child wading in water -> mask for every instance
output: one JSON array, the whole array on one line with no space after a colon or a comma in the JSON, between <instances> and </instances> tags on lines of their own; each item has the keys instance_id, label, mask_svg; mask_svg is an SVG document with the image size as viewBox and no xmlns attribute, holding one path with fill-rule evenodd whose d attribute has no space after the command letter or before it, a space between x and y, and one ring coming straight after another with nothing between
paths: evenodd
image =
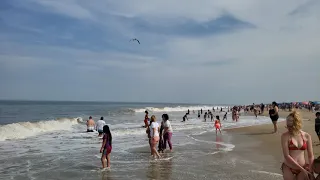
<instances>
[{"instance_id":1,"label":"child wading in water","mask_svg":"<svg viewBox=\"0 0 320 180\"><path fill-rule=\"evenodd\" d=\"M101 160L103 169L106 169L106 159L107 161L107 168L110 168L110 155L112 148L112 136L108 125L105 125L103 128L104 135L103 138L102 147L101 145L100 153L102 153Z\"/></svg>"},{"instance_id":2,"label":"child wading in water","mask_svg":"<svg viewBox=\"0 0 320 180\"><path fill-rule=\"evenodd\" d=\"M217 131L218 129L221 135L221 128L220 130L221 126L220 120L219 116L216 116L215 125L214 125L216 129L216 133L217 135Z\"/></svg>"}]
</instances>

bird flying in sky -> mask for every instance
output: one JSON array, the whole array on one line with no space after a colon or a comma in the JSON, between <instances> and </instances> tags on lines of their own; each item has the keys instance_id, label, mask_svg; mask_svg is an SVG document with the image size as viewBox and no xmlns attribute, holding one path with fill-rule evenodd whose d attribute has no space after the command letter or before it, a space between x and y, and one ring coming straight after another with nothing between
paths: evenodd
<instances>
[{"instance_id":1,"label":"bird flying in sky","mask_svg":"<svg viewBox=\"0 0 320 180\"><path fill-rule=\"evenodd\" d=\"M132 41L137 41L140 45L140 41L138 39L134 38L134 39L129 40Z\"/></svg>"}]
</instances>

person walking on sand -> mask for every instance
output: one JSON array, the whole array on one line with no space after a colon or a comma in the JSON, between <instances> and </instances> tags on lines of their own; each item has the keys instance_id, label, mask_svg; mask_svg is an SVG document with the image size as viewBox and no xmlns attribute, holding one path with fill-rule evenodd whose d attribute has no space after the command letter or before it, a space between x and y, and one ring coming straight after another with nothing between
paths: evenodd
<instances>
[{"instance_id":1,"label":"person walking on sand","mask_svg":"<svg viewBox=\"0 0 320 180\"><path fill-rule=\"evenodd\" d=\"M278 110L279 112L278 104L276 102L272 102L272 109L269 110L270 119L271 119L274 126L274 133L276 133L278 128L277 127L277 121L279 117Z\"/></svg>"},{"instance_id":2,"label":"person walking on sand","mask_svg":"<svg viewBox=\"0 0 320 180\"><path fill-rule=\"evenodd\" d=\"M216 116L215 124L214 124L216 131L216 135L217 133L217 131L218 129L221 135L221 131L220 127L221 129L220 117L218 116Z\"/></svg>"},{"instance_id":3,"label":"person walking on sand","mask_svg":"<svg viewBox=\"0 0 320 180\"><path fill-rule=\"evenodd\" d=\"M169 118L168 114L163 114L163 115L162 119L163 117L164 127L164 133L163 131L164 137L163 135L164 139L164 144L163 148L166 149L166 147L167 141L170 149L170 152L172 152L172 144L171 140L173 131L171 124L169 120Z\"/></svg>"},{"instance_id":4,"label":"person walking on sand","mask_svg":"<svg viewBox=\"0 0 320 180\"><path fill-rule=\"evenodd\" d=\"M159 158L161 157L158 152L156 148L157 144L159 141L159 133L160 129L159 125L156 121L156 118L153 114L151 117L150 127L149 125L151 140L151 153L153 157L157 156Z\"/></svg>"},{"instance_id":5,"label":"person walking on sand","mask_svg":"<svg viewBox=\"0 0 320 180\"><path fill-rule=\"evenodd\" d=\"M318 137L319 141L320 144L320 112L318 112L316 113L315 126L315 131Z\"/></svg>"},{"instance_id":6,"label":"person walking on sand","mask_svg":"<svg viewBox=\"0 0 320 180\"><path fill-rule=\"evenodd\" d=\"M101 137L103 134L103 128L106 124L103 117L101 117L100 120L98 120L96 124L96 128L95 128L97 132L98 130L99 135L98 133L98 137Z\"/></svg>"},{"instance_id":7,"label":"person walking on sand","mask_svg":"<svg viewBox=\"0 0 320 180\"><path fill-rule=\"evenodd\" d=\"M284 162L283 162L281 167L283 175L284 180L309 180L314 179L313 172L312 163L314 159L312 143L311 135L301 130L302 128L302 119L300 115L297 111L294 111L288 115L286 119L286 125L288 130L281 135L281 144L284 158ZM305 152L307 152L307 158L306 160Z\"/></svg>"},{"instance_id":8,"label":"person walking on sand","mask_svg":"<svg viewBox=\"0 0 320 180\"><path fill-rule=\"evenodd\" d=\"M102 145L100 149L100 153L102 153L101 160L102 164L102 168L105 169L106 169L106 164L108 169L109 167L110 169L110 154L112 150L112 136L108 125L106 125L103 127L103 131L104 133ZM107 163L106 162L107 160Z\"/></svg>"}]
</instances>

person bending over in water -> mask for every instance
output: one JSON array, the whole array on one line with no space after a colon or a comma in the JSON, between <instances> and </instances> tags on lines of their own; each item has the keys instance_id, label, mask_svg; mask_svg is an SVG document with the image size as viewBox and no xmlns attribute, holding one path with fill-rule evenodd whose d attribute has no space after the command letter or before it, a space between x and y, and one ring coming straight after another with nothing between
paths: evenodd
<instances>
[{"instance_id":1,"label":"person bending over in water","mask_svg":"<svg viewBox=\"0 0 320 180\"><path fill-rule=\"evenodd\" d=\"M105 118L101 117L100 120L97 121L96 126L96 131L98 131L99 135L97 136L101 137L103 134L103 129L104 125L106 125L105 121L103 119Z\"/></svg>"},{"instance_id":2,"label":"person bending over in water","mask_svg":"<svg viewBox=\"0 0 320 180\"><path fill-rule=\"evenodd\" d=\"M315 130L318 137L320 143L320 112L318 112L316 113L315 126Z\"/></svg>"},{"instance_id":3,"label":"person bending over in water","mask_svg":"<svg viewBox=\"0 0 320 180\"><path fill-rule=\"evenodd\" d=\"M110 155L112 148L112 136L108 125L105 125L103 128L104 135L103 138L102 147L101 145L100 153L102 153L101 160L103 169L105 169L106 167L106 159L107 161L107 168L111 168L110 167Z\"/></svg>"},{"instance_id":4,"label":"person bending over in water","mask_svg":"<svg viewBox=\"0 0 320 180\"><path fill-rule=\"evenodd\" d=\"M220 127L221 129L220 117L218 116L216 116L215 125L216 133L217 135L217 131L218 129L221 135L221 131Z\"/></svg>"},{"instance_id":5,"label":"person bending over in water","mask_svg":"<svg viewBox=\"0 0 320 180\"><path fill-rule=\"evenodd\" d=\"M297 111L294 111L287 116L286 121L288 131L283 133L281 137L281 142L283 153L284 159L285 159L283 163L281 168L283 173L284 180L304 180L308 179L309 180L314 179L312 165L314 159L311 135L301 130L302 126L302 119ZM307 155L308 159L305 159L305 151L307 151Z\"/></svg>"},{"instance_id":6,"label":"person bending over in water","mask_svg":"<svg viewBox=\"0 0 320 180\"><path fill-rule=\"evenodd\" d=\"M87 132L94 132L95 127L95 123L91 116L90 115L89 120L88 119L86 124L87 126Z\"/></svg>"},{"instance_id":7,"label":"person bending over in water","mask_svg":"<svg viewBox=\"0 0 320 180\"><path fill-rule=\"evenodd\" d=\"M227 120L227 112L226 112L223 118L223 120Z\"/></svg>"},{"instance_id":8,"label":"person bending over in water","mask_svg":"<svg viewBox=\"0 0 320 180\"><path fill-rule=\"evenodd\" d=\"M187 112L183 117L183 120L180 122L186 122L184 121L188 120L187 114L188 116Z\"/></svg>"}]
</instances>

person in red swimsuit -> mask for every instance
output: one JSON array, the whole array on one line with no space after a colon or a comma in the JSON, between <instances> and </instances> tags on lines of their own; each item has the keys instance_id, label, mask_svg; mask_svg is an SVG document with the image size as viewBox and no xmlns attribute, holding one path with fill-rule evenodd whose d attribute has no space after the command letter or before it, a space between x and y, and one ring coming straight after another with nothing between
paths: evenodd
<instances>
[{"instance_id":1,"label":"person in red swimsuit","mask_svg":"<svg viewBox=\"0 0 320 180\"><path fill-rule=\"evenodd\" d=\"M281 168L283 173L284 180L310 180L314 179L312 168L312 163L314 159L312 144L311 135L301 130L302 128L302 121L301 117L297 111L294 111L288 115L286 119L287 127L288 131L283 133L281 137L281 143L284 157L284 161ZM308 159L305 159L305 152L306 150Z\"/></svg>"},{"instance_id":2,"label":"person in red swimsuit","mask_svg":"<svg viewBox=\"0 0 320 180\"><path fill-rule=\"evenodd\" d=\"M216 131L216 133L217 135L217 131L218 129L221 135L221 125L219 116L216 116L216 119L214 124Z\"/></svg>"}]
</instances>

